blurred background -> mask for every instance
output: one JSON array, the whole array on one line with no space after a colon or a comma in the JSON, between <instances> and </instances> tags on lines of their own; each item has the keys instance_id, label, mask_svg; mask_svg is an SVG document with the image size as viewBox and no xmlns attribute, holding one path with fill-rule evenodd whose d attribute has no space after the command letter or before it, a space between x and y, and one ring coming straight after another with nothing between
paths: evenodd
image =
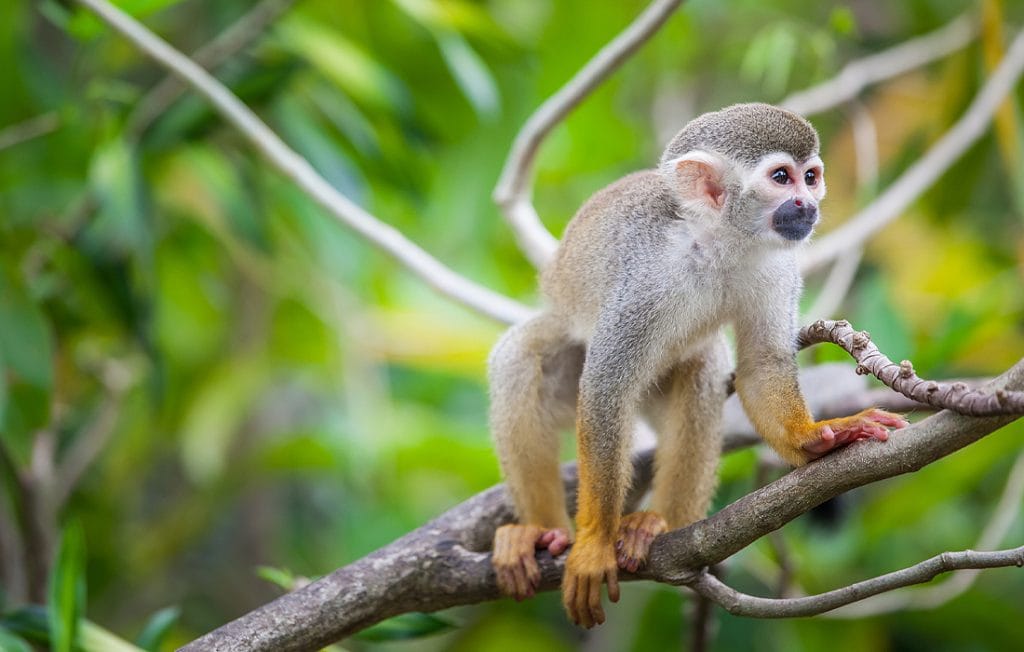
<instances>
[{"instance_id":1,"label":"blurred background","mask_svg":"<svg viewBox=\"0 0 1024 652\"><path fill-rule=\"evenodd\" d=\"M171 649L277 596L298 577L317 577L380 547L500 479L487 428L486 354L504 328L448 300L330 218L196 97L156 91L165 71L70 2L10 0L0 3L0 455L0 649L21 650L25 640L61 648L77 613L89 619L77 634L80 650ZM276 0L123 0L117 3L184 52L194 53L260 4L263 24L233 44L216 74L338 189L466 276L527 303L536 303L535 275L489 197L511 142L524 120L647 5L639 0ZM557 235L588 195L626 172L653 165L669 137L694 115L738 101L773 101L835 75L846 62L932 31L967 11L983 27L970 44L946 58L866 90L858 103L814 116L828 170L825 233L865 205L929 148L960 116L1024 20L1024 4L1009 0L936 0L827 2L691 0L647 45L554 131L539 155L535 197L539 214ZM922 377L943 378L996 375L1024 355L1024 172L1019 85L986 136L901 217L868 245L852 286L829 316L847 317L895 360L909 357ZM1024 431L1016 424L922 471L853 492L829 518L802 518L729 560L726 578L740 590L772 596L779 577L779 549L788 550L795 590L817 592L911 564L942 551L975 547L1003 494L1010 507L996 547L1024 542L1020 495L1003 491ZM638 582L626 586L606 625L588 636L567 624L555 593L517 604L507 600L394 623L340 644L350 650L685 650L692 604L677 588ZM859 619L750 620L715 611L715 650L1008 650L1024 644L1024 573L988 570L964 593L932 608L906 608ZM719 507L756 487L758 452L747 449L724 458ZM852 117L873 125L877 135L877 173L858 168ZM841 351L819 347L806 361L849 360ZM817 300L824 274L809 277L805 309Z\"/></svg>"}]
</instances>

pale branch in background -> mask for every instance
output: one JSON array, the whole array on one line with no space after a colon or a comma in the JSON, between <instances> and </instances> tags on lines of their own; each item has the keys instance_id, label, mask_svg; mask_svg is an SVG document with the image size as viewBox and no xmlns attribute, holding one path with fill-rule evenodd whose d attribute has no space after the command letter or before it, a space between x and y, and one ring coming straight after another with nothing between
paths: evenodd
<instances>
[{"instance_id":1,"label":"pale branch in background","mask_svg":"<svg viewBox=\"0 0 1024 652\"><path fill-rule=\"evenodd\" d=\"M950 579L941 584L924 588L877 595L860 602L848 605L827 614L831 618L853 619L911 609L933 609L952 600L966 592L980 575L980 570L968 569L954 573ZM978 550L985 551L997 548L1008 533L1019 515L1024 494L1024 452L1017 458L1008 476L1003 492L993 513L974 547Z\"/></svg>"},{"instance_id":2,"label":"pale branch in background","mask_svg":"<svg viewBox=\"0 0 1024 652\"><path fill-rule=\"evenodd\" d=\"M16 124L11 125L0 130L0 151L16 145L53 132L60 127L60 118L56 112L48 112Z\"/></svg>"},{"instance_id":3,"label":"pale branch in background","mask_svg":"<svg viewBox=\"0 0 1024 652\"><path fill-rule=\"evenodd\" d=\"M866 331L856 331L846 320L834 321L819 320L810 326L802 329L798 335L798 346L802 348L808 345L824 342L831 342L841 347L857 361L857 374L872 374L887 386L909 398L942 409L949 409L965 415L978 416L988 416L1004 414L1024 414L1024 392L1017 391L972 389L964 382L941 383L934 381L927 381L917 376L910 361L904 360L898 365L880 352Z\"/></svg>"},{"instance_id":4,"label":"pale branch in background","mask_svg":"<svg viewBox=\"0 0 1024 652\"><path fill-rule=\"evenodd\" d=\"M211 103L220 115L242 133L257 151L282 174L290 179L337 220L392 257L440 293L500 322L513 323L523 320L532 313L531 309L509 298L473 282L455 272L408 239L396 229L382 222L334 188L302 157L288 146L250 109L209 73L154 34L137 21L105 0L77 0L141 50L186 82Z\"/></svg>"},{"instance_id":5,"label":"pale branch in background","mask_svg":"<svg viewBox=\"0 0 1024 652\"><path fill-rule=\"evenodd\" d=\"M938 30L904 42L878 53L850 62L834 77L813 87L791 94L780 102L780 106L806 116L824 112L837 107L857 97L866 87L900 75L933 62L963 48L973 40L978 31L977 19L972 14L963 14Z\"/></svg>"},{"instance_id":6,"label":"pale branch in background","mask_svg":"<svg viewBox=\"0 0 1024 652\"><path fill-rule=\"evenodd\" d=\"M850 248L861 244L896 218L930 187L985 133L1005 97L1013 90L1024 71L1024 29L1017 34L999 65L983 86L965 112L950 130L876 199L841 226L816 241L804 254L802 269L805 274L827 263Z\"/></svg>"},{"instance_id":7,"label":"pale branch in background","mask_svg":"<svg viewBox=\"0 0 1024 652\"><path fill-rule=\"evenodd\" d=\"M550 131L640 47L651 38L684 0L655 0L621 33L604 47L568 82L533 113L517 134L492 196L510 223L521 249L535 267L542 268L552 255L557 245L557 240L542 224L532 202L532 176L539 147Z\"/></svg>"},{"instance_id":8,"label":"pale branch in background","mask_svg":"<svg viewBox=\"0 0 1024 652\"><path fill-rule=\"evenodd\" d=\"M701 572L696 580L686 583L694 591L720 605L733 615L761 618L790 618L816 615L888 591L930 581L939 574L962 569L982 569L1012 566L1024 567L1024 546L1017 548L993 552L978 552L969 550L957 552L945 552L913 566L817 595L797 598L764 598L741 593L729 587L709 573Z\"/></svg>"},{"instance_id":9,"label":"pale branch in background","mask_svg":"<svg viewBox=\"0 0 1024 652\"><path fill-rule=\"evenodd\" d=\"M104 389L104 395L92 419L74 438L58 463L52 479L51 499L55 510L61 509L96 458L104 451L114 432L121 410L123 397L135 380L132 373L122 361L108 361L98 374Z\"/></svg>"},{"instance_id":10,"label":"pale branch in background","mask_svg":"<svg viewBox=\"0 0 1024 652\"><path fill-rule=\"evenodd\" d=\"M256 40L294 4L296 0L262 0L208 43L191 54L191 60L207 69L216 68ZM130 138L140 138L156 120L165 113L184 92L188 87L173 75L168 75L155 86L138 102L126 121L124 130Z\"/></svg>"}]
</instances>

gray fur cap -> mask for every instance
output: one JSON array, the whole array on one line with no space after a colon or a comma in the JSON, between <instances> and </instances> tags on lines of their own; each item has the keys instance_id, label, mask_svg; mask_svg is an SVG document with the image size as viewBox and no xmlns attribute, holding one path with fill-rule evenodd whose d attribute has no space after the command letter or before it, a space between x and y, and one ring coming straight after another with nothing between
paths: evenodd
<instances>
[{"instance_id":1,"label":"gray fur cap","mask_svg":"<svg viewBox=\"0 0 1024 652\"><path fill-rule=\"evenodd\" d=\"M666 148L661 160L662 165L692 150L702 150L717 153L748 167L755 165L764 155L774 152L788 152L796 161L803 161L817 154L819 149L818 135L812 125L799 115L765 103L734 104L715 112L706 113L689 122L673 139Z\"/></svg>"}]
</instances>

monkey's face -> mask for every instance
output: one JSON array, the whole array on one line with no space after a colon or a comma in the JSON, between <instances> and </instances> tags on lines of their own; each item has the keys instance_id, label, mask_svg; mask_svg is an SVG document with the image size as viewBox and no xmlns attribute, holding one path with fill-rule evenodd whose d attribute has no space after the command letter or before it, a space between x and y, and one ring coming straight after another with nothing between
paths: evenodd
<instances>
[{"instance_id":1,"label":"monkey's face","mask_svg":"<svg viewBox=\"0 0 1024 652\"><path fill-rule=\"evenodd\" d=\"M747 206L749 213L738 217L742 219L754 219L753 230L772 240L782 243L794 243L806 240L819 220L818 206L826 192L822 161L817 155L801 162L786 153L776 153L764 157L754 169L749 172L744 193L754 200Z\"/></svg>"}]
</instances>

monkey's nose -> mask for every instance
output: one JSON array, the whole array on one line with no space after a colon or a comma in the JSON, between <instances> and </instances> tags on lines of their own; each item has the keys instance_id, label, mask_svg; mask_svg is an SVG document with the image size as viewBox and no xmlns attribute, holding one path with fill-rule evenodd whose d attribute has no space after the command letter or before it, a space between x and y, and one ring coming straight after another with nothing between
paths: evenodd
<instances>
[{"instance_id":1,"label":"monkey's nose","mask_svg":"<svg viewBox=\"0 0 1024 652\"><path fill-rule=\"evenodd\" d=\"M803 202L802 200L797 198L798 199L794 199L794 202L797 207L801 207L803 206Z\"/></svg>"}]
</instances>

